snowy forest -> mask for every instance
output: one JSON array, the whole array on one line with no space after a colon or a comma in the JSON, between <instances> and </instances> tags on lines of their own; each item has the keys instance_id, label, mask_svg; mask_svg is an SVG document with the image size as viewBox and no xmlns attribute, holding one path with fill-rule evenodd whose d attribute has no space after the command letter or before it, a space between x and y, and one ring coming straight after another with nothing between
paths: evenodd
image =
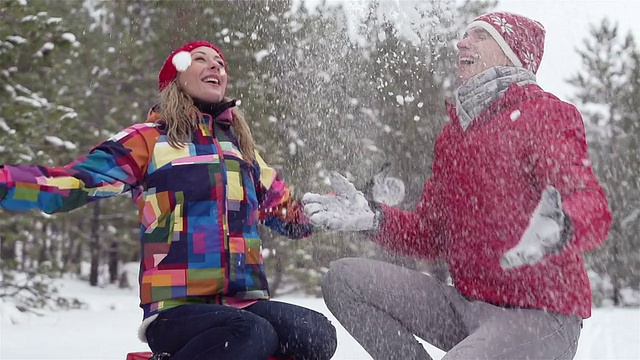
<instances>
[{"instance_id":1,"label":"snowy forest","mask_svg":"<svg viewBox=\"0 0 640 360\"><path fill-rule=\"evenodd\" d=\"M496 1L419 1L409 23L395 21L376 0L368 3L365 14L355 28L343 7L320 3L312 11L301 2L286 0L252 1L0 0L0 164L65 165L123 128L143 120L157 100L157 73L169 52L185 42L202 38L220 46L229 64L229 95L240 100L264 160L277 168L299 198L306 192L330 192L326 179L330 171L337 170L361 186L386 162L392 163L392 175L405 181L407 192L402 208L412 209L430 172L434 141L446 120L444 102L451 93L454 43L469 20L496 6ZM636 38L619 30L616 22L602 18L577 46L583 65L565 77L577 90L572 101L583 115L588 132L591 159L607 193L615 219L605 246L586 255L596 305L638 306L640 299L640 54ZM123 264L139 261L137 210L128 196L102 200L70 213L50 215L38 212L14 213L0 210L0 297L12 297L28 309L52 305L72 308L74 302L58 296L49 279L64 276L84 276L93 287L111 283L130 288ZM264 229L261 234L272 293L301 292L319 296L318 282L331 260L349 256L378 258L429 272L446 281L448 275L445 265L391 255L359 234L324 233L299 241L287 240Z\"/></svg>"}]
</instances>

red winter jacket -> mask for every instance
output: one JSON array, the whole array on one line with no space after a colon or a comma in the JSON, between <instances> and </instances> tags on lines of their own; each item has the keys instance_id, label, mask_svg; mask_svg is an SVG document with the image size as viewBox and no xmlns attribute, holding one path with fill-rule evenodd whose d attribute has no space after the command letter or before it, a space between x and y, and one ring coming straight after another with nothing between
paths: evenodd
<instances>
[{"instance_id":1,"label":"red winter jacket","mask_svg":"<svg viewBox=\"0 0 640 360\"><path fill-rule=\"evenodd\" d=\"M575 107L544 91L538 85L512 85L502 97L491 104L487 110L463 130L457 117L455 107L448 103L450 120L436 141L432 176L426 183L415 213L384 206L384 217L379 234L373 240L400 253L431 259L444 259L448 264L455 286L465 297L498 305L541 309L588 318L591 311L591 290L581 252L600 246L607 236L611 218L605 194L594 174L588 158L584 127L581 116ZM562 208L573 224L573 234L567 247L561 253L547 256L537 264L504 271L498 261L504 252L517 244L545 188L550 185L558 189L562 197Z\"/></svg>"}]
</instances>

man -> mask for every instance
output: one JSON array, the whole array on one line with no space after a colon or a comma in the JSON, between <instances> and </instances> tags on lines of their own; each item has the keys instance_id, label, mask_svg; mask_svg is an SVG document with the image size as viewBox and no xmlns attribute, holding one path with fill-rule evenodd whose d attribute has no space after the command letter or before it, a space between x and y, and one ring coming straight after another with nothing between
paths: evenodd
<instances>
[{"instance_id":1,"label":"man","mask_svg":"<svg viewBox=\"0 0 640 360\"><path fill-rule=\"evenodd\" d=\"M332 179L335 195L305 194L305 211L315 225L338 231L368 231L376 242L398 252L431 260L444 259L448 264L454 285L446 285L425 274L382 262L364 259L344 259L334 262L321 284L327 306L342 324L375 359L431 359L414 335L446 351L445 359L571 359L575 355L583 319L590 317L591 291L581 252L600 246L607 236L611 218L605 194L593 172L588 158L583 121L575 107L542 90L536 83L535 75L543 55L545 29L540 23L516 14L497 12L478 17L467 28L458 46L457 73L461 85L455 90L455 101L447 104L450 120L436 141L432 176L425 184L423 193L415 211L407 212L366 199L350 182L336 174Z\"/></svg>"}]
</instances>

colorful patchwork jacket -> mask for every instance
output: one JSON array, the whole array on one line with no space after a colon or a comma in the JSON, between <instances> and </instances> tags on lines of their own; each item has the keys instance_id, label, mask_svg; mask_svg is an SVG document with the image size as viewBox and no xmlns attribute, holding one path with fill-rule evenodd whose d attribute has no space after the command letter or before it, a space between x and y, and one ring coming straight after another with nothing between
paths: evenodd
<instances>
[{"instance_id":1,"label":"colorful patchwork jacket","mask_svg":"<svg viewBox=\"0 0 640 360\"><path fill-rule=\"evenodd\" d=\"M312 229L302 211L302 205L292 200L287 186L256 152L256 162L250 164L243 159L231 130L231 108L214 118L205 114L190 142L180 149L169 146L162 124L156 121L160 116L153 112L148 122L131 126L92 149L90 153L63 167L25 166L4 166L0 171L0 206L8 210L21 211L36 208L48 214L69 211L95 200L130 192L138 206L142 254L140 274L140 298L145 318L167 308L190 302L220 303L254 299L267 299L269 295L257 226L260 221L281 234L293 238L308 236Z\"/></svg>"}]
</instances>

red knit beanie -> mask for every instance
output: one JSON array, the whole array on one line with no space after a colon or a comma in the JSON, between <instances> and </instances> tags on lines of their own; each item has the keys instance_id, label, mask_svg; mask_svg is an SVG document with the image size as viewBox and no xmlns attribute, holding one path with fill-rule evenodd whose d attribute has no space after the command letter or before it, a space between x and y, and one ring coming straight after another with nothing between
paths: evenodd
<instances>
[{"instance_id":1,"label":"red knit beanie","mask_svg":"<svg viewBox=\"0 0 640 360\"><path fill-rule=\"evenodd\" d=\"M474 27L479 27L487 31L499 45L505 54L515 66L525 68L536 74L544 53L545 30L542 24L536 21L520 15L506 12L495 12L483 15L477 18L467 26L466 31Z\"/></svg>"},{"instance_id":2,"label":"red knit beanie","mask_svg":"<svg viewBox=\"0 0 640 360\"><path fill-rule=\"evenodd\" d=\"M158 87L160 91L170 84L177 75L178 71L174 62L174 56L179 53L184 51L189 52L199 47L208 47L212 49L218 53L225 63L225 69L226 67L226 62L223 54L217 47L210 43L205 41L193 41L195 42L190 42L176 49L168 56L163 65L158 75Z\"/></svg>"}]
</instances>

